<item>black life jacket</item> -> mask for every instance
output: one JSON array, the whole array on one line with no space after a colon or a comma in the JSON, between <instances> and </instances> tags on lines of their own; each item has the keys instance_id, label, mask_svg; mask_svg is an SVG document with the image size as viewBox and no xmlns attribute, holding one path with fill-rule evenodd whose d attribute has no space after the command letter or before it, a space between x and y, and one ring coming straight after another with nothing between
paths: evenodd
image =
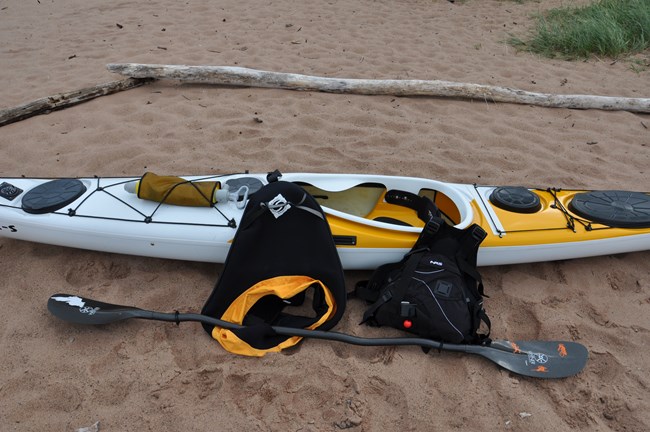
<instances>
[{"instance_id":1,"label":"black life jacket","mask_svg":"<svg viewBox=\"0 0 650 432\"><path fill-rule=\"evenodd\" d=\"M411 251L399 262L382 265L373 274L369 281L359 283L355 290L356 295L372 304L365 312L362 323L377 326L385 325L416 334L421 337L449 343L482 343L488 341L490 322L483 308L484 291L481 277L476 267L478 248L487 233L475 224L462 231L448 224L437 215L430 217ZM486 335L477 333L481 322L485 323L488 330ZM418 197L424 201L428 198Z\"/></svg>"}]
</instances>

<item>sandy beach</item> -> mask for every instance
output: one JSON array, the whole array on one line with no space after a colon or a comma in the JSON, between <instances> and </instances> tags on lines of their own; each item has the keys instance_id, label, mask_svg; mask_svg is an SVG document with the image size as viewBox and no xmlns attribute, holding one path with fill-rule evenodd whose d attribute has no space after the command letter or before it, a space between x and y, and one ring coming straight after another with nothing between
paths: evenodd
<instances>
[{"instance_id":1,"label":"sandy beach","mask_svg":"<svg viewBox=\"0 0 650 432\"><path fill-rule=\"evenodd\" d=\"M0 335L0 431L74 431L97 424L100 431L451 431L642 431L650 429L650 252L533 264L482 268L493 336L509 339L575 340L591 351L586 369L576 377L560 380L540 380L518 377L476 356L433 352L426 355L418 348L366 348L309 339L292 349L258 359L236 356L223 350L198 324L171 324L133 320L100 328L73 325L57 320L46 311L47 297L58 292L75 293L104 301L162 311L200 311L220 273L222 265L154 259L78 250L0 238L0 285L3 303ZM147 171L170 175L281 171L288 172L368 173L433 178L448 182L650 191L650 116L619 111L575 110L438 98L349 95L185 84L173 81L160 81L0 128L1 177L138 176ZM650 68L633 68L630 60L597 59L566 61L520 52L503 42L512 34L524 37L533 25L532 14L572 2L567 0L515 1L473 0L451 3L445 0L336 0L247 2L222 0L88 2L77 0L0 1L0 108L122 78L106 70L106 63L143 63L233 66L341 78L442 80L502 86L547 93L650 97ZM353 299L335 330L365 336L384 335L388 330L358 326L365 304ZM371 272L351 271L345 273L349 289ZM648 63L649 51L634 56Z\"/></svg>"}]
</instances>

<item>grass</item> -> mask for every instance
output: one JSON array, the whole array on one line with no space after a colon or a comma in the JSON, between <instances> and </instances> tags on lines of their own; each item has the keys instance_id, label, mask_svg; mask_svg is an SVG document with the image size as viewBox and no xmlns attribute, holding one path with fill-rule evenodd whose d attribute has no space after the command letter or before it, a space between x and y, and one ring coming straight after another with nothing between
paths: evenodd
<instances>
[{"instance_id":1,"label":"grass","mask_svg":"<svg viewBox=\"0 0 650 432\"><path fill-rule=\"evenodd\" d=\"M646 58L648 59L637 58L633 58L629 60L630 68L633 71L638 74L649 70L650 68L650 57Z\"/></svg>"},{"instance_id":2,"label":"grass","mask_svg":"<svg viewBox=\"0 0 650 432\"><path fill-rule=\"evenodd\" d=\"M551 10L537 17L537 26L532 37L526 41L513 37L509 42L517 48L550 57L561 57L571 59L599 56L616 57L630 53L642 51L650 47L650 0L598 0L587 6L581 7L564 7Z\"/></svg>"}]
</instances>

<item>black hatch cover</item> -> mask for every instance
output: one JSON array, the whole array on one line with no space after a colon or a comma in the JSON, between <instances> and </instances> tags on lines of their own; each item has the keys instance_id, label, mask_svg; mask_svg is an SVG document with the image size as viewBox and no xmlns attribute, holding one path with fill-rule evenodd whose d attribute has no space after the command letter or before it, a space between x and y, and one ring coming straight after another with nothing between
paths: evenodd
<instances>
[{"instance_id":1,"label":"black hatch cover","mask_svg":"<svg viewBox=\"0 0 650 432\"><path fill-rule=\"evenodd\" d=\"M541 204L539 196L528 189L524 187L512 186L507 186L505 187L499 187L494 190L490 196L489 199L495 206L512 212L523 213L535 213L541 209Z\"/></svg>"},{"instance_id":2,"label":"black hatch cover","mask_svg":"<svg viewBox=\"0 0 650 432\"><path fill-rule=\"evenodd\" d=\"M87 190L85 186L80 180L74 179L57 179L42 184L28 191L22 199L22 208L25 212L33 214L41 214L53 212L60 209L73 202Z\"/></svg>"},{"instance_id":3,"label":"black hatch cover","mask_svg":"<svg viewBox=\"0 0 650 432\"><path fill-rule=\"evenodd\" d=\"M618 190L610 191L595 191L576 194L569 204L569 209L579 216L597 223L613 227L622 228L646 228L650 227L650 195L644 193Z\"/></svg>"}]
</instances>

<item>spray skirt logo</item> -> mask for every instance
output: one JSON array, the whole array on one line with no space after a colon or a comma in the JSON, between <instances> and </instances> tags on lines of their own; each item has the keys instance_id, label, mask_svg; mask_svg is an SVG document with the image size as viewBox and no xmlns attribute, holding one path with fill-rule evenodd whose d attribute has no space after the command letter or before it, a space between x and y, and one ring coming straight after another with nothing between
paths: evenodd
<instances>
[{"instance_id":1,"label":"spray skirt logo","mask_svg":"<svg viewBox=\"0 0 650 432\"><path fill-rule=\"evenodd\" d=\"M291 206L289 202L279 193L277 196L267 203L268 208L276 219L278 218L288 211Z\"/></svg>"}]
</instances>

